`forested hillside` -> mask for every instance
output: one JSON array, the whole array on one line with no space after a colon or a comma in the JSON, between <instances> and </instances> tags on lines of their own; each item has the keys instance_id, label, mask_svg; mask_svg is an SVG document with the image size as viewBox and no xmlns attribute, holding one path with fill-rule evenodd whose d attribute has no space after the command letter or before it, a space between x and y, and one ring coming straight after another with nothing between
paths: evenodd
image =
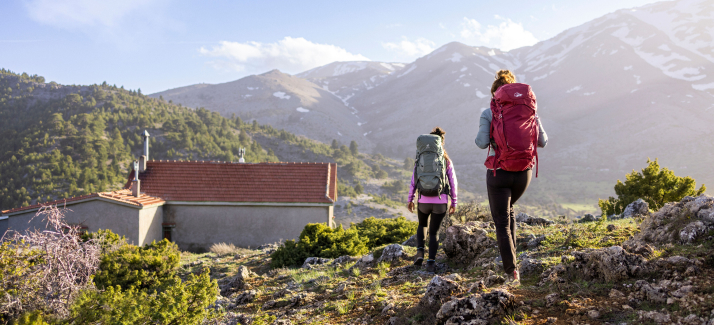
<instances>
[{"instance_id":1,"label":"forested hillside","mask_svg":"<svg viewBox=\"0 0 714 325\"><path fill-rule=\"evenodd\" d=\"M147 129L151 135L150 159L218 160L225 161L237 160L238 149L245 146L247 162L278 161L272 150L265 150L243 130L259 127L243 123L239 118L229 119L203 109L192 109L142 95L140 91L133 91L106 84L86 86L66 86L45 82L43 77L16 74L3 69L0 73L0 141L0 209L7 209L49 200L120 188L125 181L130 165L142 152L141 130Z\"/></svg>"}]
</instances>

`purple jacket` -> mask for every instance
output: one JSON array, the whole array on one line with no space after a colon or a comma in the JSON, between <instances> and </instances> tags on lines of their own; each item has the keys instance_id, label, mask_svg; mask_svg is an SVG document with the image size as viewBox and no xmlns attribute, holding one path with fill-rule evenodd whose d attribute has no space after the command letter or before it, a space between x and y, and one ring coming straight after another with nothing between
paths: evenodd
<instances>
[{"instance_id":1,"label":"purple jacket","mask_svg":"<svg viewBox=\"0 0 714 325\"><path fill-rule=\"evenodd\" d=\"M447 165L446 174L449 182L450 188L450 195L432 196L420 196L418 203L440 204L444 204L448 203L448 196L451 196L451 205L455 207L457 204L457 180L453 166L449 160L447 160ZM413 202L416 190L414 175L413 173L411 180L411 184L408 198L408 202Z\"/></svg>"}]
</instances>

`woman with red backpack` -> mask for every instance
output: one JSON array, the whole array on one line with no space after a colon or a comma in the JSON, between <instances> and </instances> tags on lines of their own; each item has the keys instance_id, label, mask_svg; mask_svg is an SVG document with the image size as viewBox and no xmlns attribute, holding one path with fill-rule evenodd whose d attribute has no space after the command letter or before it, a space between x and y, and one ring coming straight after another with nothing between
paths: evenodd
<instances>
[{"instance_id":1,"label":"woman with red backpack","mask_svg":"<svg viewBox=\"0 0 714 325\"><path fill-rule=\"evenodd\" d=\"M535 166L537 175L537 147L544 148L548 140L537 113L536 99L529 85L517 83L514 74L508 70L499 70L491 88L492 98L490 108L483 111L480 118L479 129L475 142L480 149L490 148L485 164L487 168L487 187L490 209L496 228L497 241L504 269L511 285L521 284L516 259L516 224L513 205L523 194L529 185L532 175L532 167Z\"/></svg>"},{"instance_id":2,"label":"woman with red backpack","mask_svg":"<svg viewBox=\"0 0 714 325\"><path fill-rule=\"evenodd\" d=\"M439 127L435 127L430 134L422 135L417 139L417 154L408 197L408 203L407 207L410 212L414 212L414 200L417 190L419 191L417 214L419 223L416 236L417 244L417 253L414 265L421 266L424 258L425 238L424 228L429 226L429 257L426 268L426 272L435 273L435 259L438 246L437 235L442 221L446 214L449 197L451 198L451 204L448 213L454 213L457 205L457 180L453 164L444 148L445 132Z\"/></svg>"}]
</instances>

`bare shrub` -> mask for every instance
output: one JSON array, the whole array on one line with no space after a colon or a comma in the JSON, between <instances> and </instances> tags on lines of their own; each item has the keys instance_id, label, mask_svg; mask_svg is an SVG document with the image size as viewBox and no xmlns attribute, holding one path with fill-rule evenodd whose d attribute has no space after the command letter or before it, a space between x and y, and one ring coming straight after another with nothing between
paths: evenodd
<instances>
[{"instance_id":1,"label":"bare shrub","mask_svg":"<svg viewBox=\"0 0 714 325\"><path fill-rule=\"evenodd\" d=\"M451 217L458 223L464 223L472 221L479 221L484 222L491 221L491 215L489 207L486 205L478 203L472 201L467 203L458 205L458 209L456 211Z\"/></svg>"},{"instance_id":2,"label":"bare shrub","mask_svg":"<svg viewBox=\"0 0 714 325\"><path fill-rule=\"evenodd\" d=\"M100 240L94 239L83 241L80 237L80 228L65 223L63 211L54 206L42 207L32 219L40 217L46 222L46 230L28 230L23 233L19 232L10 232L0 248L0 282L2 293L0 297L0 313L12 317L16 317L24 312L40 310L62 317L68 316L68 308L81 289L91 286L91 277L98 269L100 254Z\"/></svg>"},{"instance_id":3,"label":"bare shrub","mask_svg":"<svg viewBox=\"0 0 714 325\"><path fill-rule=\"evenodd\" d=\"M216 243L211 246L209 250L210 250L210 252L214 253L220 256L226 255L235 254L239 251L239 248L232 244L220 243Z\"/></svg>"}]
</instances>

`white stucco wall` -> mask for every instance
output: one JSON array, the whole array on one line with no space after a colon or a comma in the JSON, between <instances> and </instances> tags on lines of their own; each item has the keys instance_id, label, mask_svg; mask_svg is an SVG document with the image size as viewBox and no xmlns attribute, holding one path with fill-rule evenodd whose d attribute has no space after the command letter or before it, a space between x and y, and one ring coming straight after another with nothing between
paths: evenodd
<instances>
[{"instance_id":1,"label":"white stucco wall","mask_svg":"<svg viewBox=\"0 0 714 325\"><path fill-rule=\"evenodd\" d=\"M173 230L172 239L182 250L195 251L204 251L209 249L212 244L221 242L230 243L240 247L256 247L262 244L297 238L306 224L311 223L326 223L331 217L331 206L307 207L288 206L284 207L268 206L213 206L175 205L168 203L164 206L164 222L173 222L177 225Z\"/></svg>"},{"instance_id":2,"label":"white stucco wall","mask_svg":"<svg viewBox=\"0 0 714 325\"><path fill-rule=\"evenodd\" d=\"M71 225L80 224L87 227L87 231L94 232L100 229L109 229L113 232L126 237L128 243L141 246L147 239L150 241L156 238L161 239L161 207L148 208L143 211L137 207L132 207L96 199L68 205L64 211L66 222ZM29 229L45 229L46 222L41 217L33 218L38 211L30 211L30 212L9 216L7 224L9 230L22 231ZM158 213L158 219L150 221L150 217ZM141 236L141 230L149 231ZM140 224L140 215L145 216ZM141 229L142 225L146 225L145 229Z\"/></svg>"},{"instance_id":3,"label":"white stucco wall","mask_svg":"<svg viewBox=\"0 0 714 325\"><path fill-rule=\"evenodd\" d=\"M139 211L139 236L138 241L139 245L143 245L151 243L153 241L161 241L163 237L162 230L163 214L163 210L162 206L156 206L154 207L145 208Z\"/></svg>"}]
</instances>

